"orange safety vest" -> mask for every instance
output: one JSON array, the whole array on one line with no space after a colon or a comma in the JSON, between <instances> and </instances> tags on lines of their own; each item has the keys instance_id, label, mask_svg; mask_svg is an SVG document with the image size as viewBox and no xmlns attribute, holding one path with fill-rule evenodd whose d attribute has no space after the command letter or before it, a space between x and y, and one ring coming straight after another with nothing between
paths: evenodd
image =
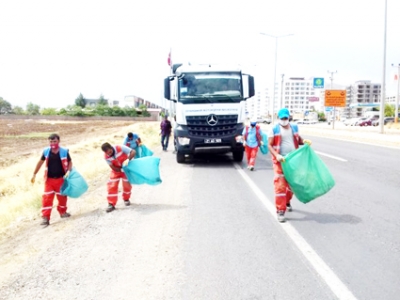
<instances>
[{"instance_id":1,"label":"orange safety vest","mask_svg":"<svg viewBox=\"0 0 400 300\"><path fill-rule=\"evenodd\" d=\"M262 140L262 138L259 131L260 129L260 128L257 124L256 127L256 137L258 144L259 147ZM249 126L246 126L246 132L245 130L244 140L247 141Z\"/></svg>"},{"instance_id":2,"label":"orange safety vest","mask_svg":"<svg viewBox=\"0 0 400 300\"><path fill-rule=\"evenodd\" d=\"M105 158L107 162L109 162L114 166L120 168L121 168L123 163L129 156L122 151L122 147L118 145L113 147L114 151L114 155L109 157L106 153L105 156Z\"/></svg>"},{"instance_id":3,"label":"orange safety vest","mask_svg":"<svg viewBox=\"0 0 400 300\"><path fill-rule=\"evenodd\" d=\"M273 129L274 134L272 147L278 152L276 153L280 153L281 137L280 126L278 123ZM292 130L293 137L295 149L299 148L300 141L300 137L298 131L298 126L294 124L290 124L290 126ZM274 155L273 156L271 152L273 164L274 163L278 163Z\"/></svg>"},{"instance_id":4,"label":"orange safety vest","mask_svg":"<svg viewBox=\"0 0 400 300\"><path fill-rule=\"evenodd\" d=\"M68 159L68 149L61 147L59 147L59 152L58 154L60 155L62 166L64 170L65 173L67 173L69 164ZM51 149L50 147L46 147L43 152L46 162L46 166L44 174L44 178L46 181L48 173L48 168L49 158Z\"/></svg>"}]
</instances>

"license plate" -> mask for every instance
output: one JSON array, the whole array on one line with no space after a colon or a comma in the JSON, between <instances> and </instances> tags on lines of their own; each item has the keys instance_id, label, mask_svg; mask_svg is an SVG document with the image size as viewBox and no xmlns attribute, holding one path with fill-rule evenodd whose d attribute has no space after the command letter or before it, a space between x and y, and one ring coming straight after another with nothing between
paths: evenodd
<instances>
[{"instance_id":1,"label":"license plate","mask_svg":"<svg viewBox=\"0 0 400 300\"><path fill-rule=\"evenodd\" d=\"M212 138L214 139L206 139L205 138L204 143L221 143L221 139L216 139Z\"/></svg>"}]
</instances>

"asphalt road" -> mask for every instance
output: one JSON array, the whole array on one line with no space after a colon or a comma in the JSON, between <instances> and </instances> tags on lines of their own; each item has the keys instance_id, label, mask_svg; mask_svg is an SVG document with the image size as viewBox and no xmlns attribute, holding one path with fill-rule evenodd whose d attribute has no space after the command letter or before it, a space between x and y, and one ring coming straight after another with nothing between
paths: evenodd
<instances>
[{"instance_id":1,"label":"asphalt road","mask_svg":"<svg viewBox=\"0 0 400 300\"><path fill-rule=\"evenodd\" d=\"M294 212L287 213L288 221L285 225L278 223L243 177L247 176L265 196L268 202L273 205L273 173L269 155L264 156L259 153L255 172L246 171L245 164L236 167L229 157L198 157L193 165L193 173L190 187L191 197L191 221L187 231L185 272L190 282L197 283L186 287L183 299L375 299L398 299L400 292L400 237L399 233L400 223L398 216L400 211L400 167L399 150L356 143L312 137L314 149L326 164L334 177L337 184L329 193L305 205L293 198ZM334 276L323 276L320 270L316 269L306 251L293 241L284 226L290 226L304 239Z\"/></svg>"}]
</instances>

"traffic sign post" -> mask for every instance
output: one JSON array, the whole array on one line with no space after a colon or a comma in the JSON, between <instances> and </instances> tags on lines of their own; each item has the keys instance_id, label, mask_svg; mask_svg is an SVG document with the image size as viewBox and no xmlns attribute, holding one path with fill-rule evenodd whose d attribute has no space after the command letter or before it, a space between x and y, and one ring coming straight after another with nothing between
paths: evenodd
<instances>
[{"instance_id":1,"label":"traffic sign post","mask_svg":"<svg viewBox=\"0 0 400 300\"><path fill-rule=\"evenodd\" d=\"M325 90L325 106L333 107L333 123L332 127L334 130L334 126L336 115L336 107L345 107L346 105L346 90Z\"/></svg>"},{"instance_id":2,"label":"traffic sign post","mask_svg":"<svg viewBox=\"0 0 400 300\"><path fill-rule=\"evenodd\" d=\"M314 78L313 81L313 88L322 88L320 89L324 88L324 78Z\"/></svg>"}]
</instances>

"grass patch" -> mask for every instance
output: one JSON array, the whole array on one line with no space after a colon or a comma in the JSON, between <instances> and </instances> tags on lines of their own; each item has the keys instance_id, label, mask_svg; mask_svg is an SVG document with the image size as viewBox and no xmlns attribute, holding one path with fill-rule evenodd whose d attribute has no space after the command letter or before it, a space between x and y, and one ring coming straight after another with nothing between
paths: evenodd
<instances>
[{"instance_id":1,"label":"grass patch","mask_svg":"<svg viewBox=\"0 0 400 300\"><path fill-rule=\"evenodd\" d=\"M28 138L46 138L46 139L53 133L51 132L31 132L33 133L23 134L18 135L18 134L13 135L8 134L3 136L5 138L23 138L21 139Z\"/></svg>"}]
</instances>

